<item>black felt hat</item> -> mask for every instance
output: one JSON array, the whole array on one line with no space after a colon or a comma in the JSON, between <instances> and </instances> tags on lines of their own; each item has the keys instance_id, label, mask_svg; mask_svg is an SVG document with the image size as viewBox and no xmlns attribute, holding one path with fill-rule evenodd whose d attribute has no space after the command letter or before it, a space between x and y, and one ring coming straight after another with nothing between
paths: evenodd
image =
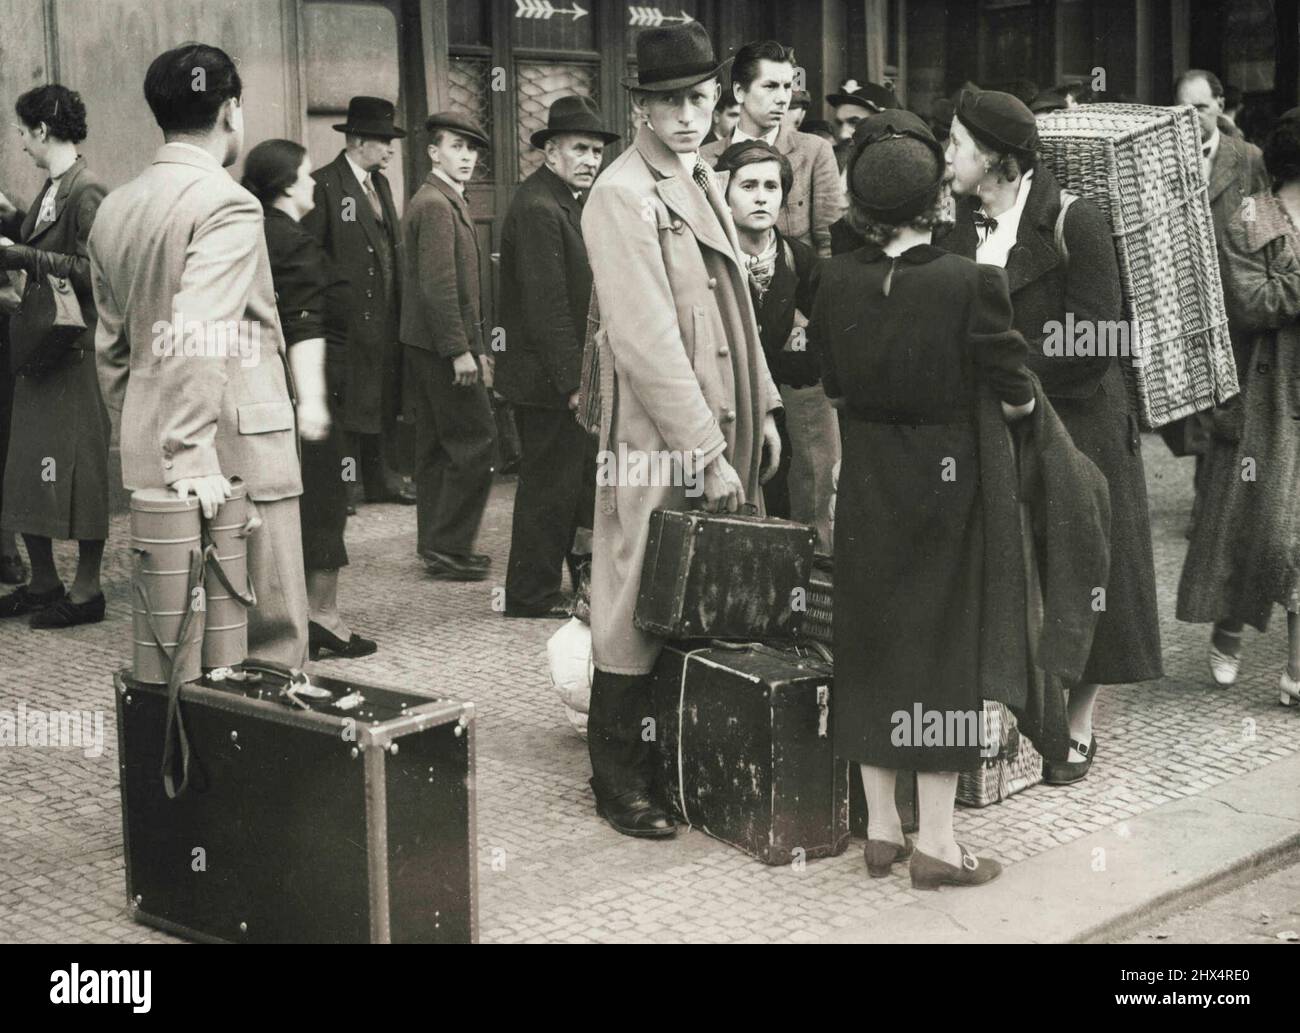
<instances>
[{"instance_id":1,"label":"black felt hat","mask_svg":"<svg viewBox=\"0 0 1300 1033\"><path fill-rule=\"evenodd\" d=\"M869 111L877 112L885 110L899 109L901 106L897 97L892 90L883 85L871 82L860 84L854 79L848 79L841 84L839 91L826 95L826 102L833 107L849 104L858 105Z\"/></svg>"},{"instance_id":2,"label":"black felt hat","mask_svg":"<svg viewBox=\"0 0 1300 1033\"><path fill-rule=\"evenodd\" d=\"M1031 153L1037 150L1039 141L1037 123L1033 113L1022 101L1008 93L966 88L959 96L955 115L976 140L986 147L1001 153Z\"/></svg>"},{"instance_id":3,"label":"black felt hat","mask_svg":"<svg viewBox=\"0 0 1300 1033\"><path fill-rule=\"evenodd\" d=\"M669 92L695 85L711 78L719 77L730 60L718 62L711 39L706 29L695 20L680 25L646 28L636 36L637 75L624 78L621 83L627 88L659 92Z\"/></svg>"},{"instance_id":4,"label":"black felt hat","mask_svg":"<svg viewBox=\"0 0 1300 1033\"><path fill-rule=\"evenodd\" d=\"M620 139L619 134L608 130L602 123L600 115L590 100L581 96L574 95L557 98L549 108L547 128L533 133L530 138L531 146L541 149L550 137L564 133L579 133L598 137L607 143Z\"/></svg>"},{"instance_id":5,"label":"black felt hat","mask_svg":"<svg viewBox=\"0 0 1300 1033\"><path fill-rule=\"evenodd\" d=\"M872 217L895 226L920 215L931 202L945 175L944 152L924 120L907 110L891 110L870 115L858 125L847 167L847 184L851 198Z\"/></svg>"},{"instance_id":6,"label":"black felt hat","mask_svg":"<svg viewBox=\"0 0 1300 1033\"><path fill-rule=\"evenodd\" d=\"M382 98L363 96L354 96L349 103L346 123L333 125L334 130L344 133L386 139L401 138L407 135L403 129L395 125L395 108L394 104Z\"/></svg>"}]
</instances>

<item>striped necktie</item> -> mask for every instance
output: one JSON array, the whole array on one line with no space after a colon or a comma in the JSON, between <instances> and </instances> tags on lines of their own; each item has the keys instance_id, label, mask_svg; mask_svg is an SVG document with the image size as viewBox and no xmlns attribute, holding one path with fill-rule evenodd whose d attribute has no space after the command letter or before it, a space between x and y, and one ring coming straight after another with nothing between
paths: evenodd
<instances>
[{"instance_id":1,"label":"striped necktie","mask_svg":"<svg viewBox=\"0 0 1300 1033\"><path fill-rule=\"evenodd\" d=\"M373 173L369 173L366 177L363 184L367 197L377 220L382 224L384 222L383 209L374 187L373 180Z\"/></svg>"},{"instance_id":2,"label":"striped necktie","mask_svg":"<svg viewBox=\"0 0 1300 1033\"><path fill-rule=\"evenodd\" d=\"M707 196L708 192L708 186L711 180L711 173L708 166L702 159L698 157L693 169L692 177L700 188Z\"/></svg>"}]
</instances>

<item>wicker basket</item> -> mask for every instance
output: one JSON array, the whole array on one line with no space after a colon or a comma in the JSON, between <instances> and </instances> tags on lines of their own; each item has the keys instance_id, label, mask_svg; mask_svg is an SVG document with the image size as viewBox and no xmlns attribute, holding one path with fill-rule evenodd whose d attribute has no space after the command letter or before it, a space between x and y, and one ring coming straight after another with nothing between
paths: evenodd
<instances>
[{"instance_id":1,"label":"wicker basket","mask_svg":"<svg viewBox=\"0 0 1300 1033\"><path fill-rule=\"evenodd\" d=\"M982 758L980 768L959 773L956 801L965 806L982 807L997 803L1042 781L1043 759L1028 738L1020 734L1014 715L1006 705L996 701L984 701L985 735L999 735L999 750L995 757Z\"/></svg>"},{"instance_id":2,"label":"wicker basket","mask_svg":"<svg viewBox=\"0 0 1300 1033\"><path fill-rule=\"evenodd\" d=\"M833 575L829 566L819 565L816 560L810 576L807 594L807 607L802 624L800 634L801 638L815 642L827 647L833 647Z\"/></svg>"},{"instance_id":3,"label":"wicker basket","mask_svg":"<svg viewBox=\"0 0 1300 1033\"><path fill-rule=\"evenodd\" d=\"M1112 225L1130 337L1130 357L1120 359L1135 407L1147 428L1157 428L1189 414L1207 409L1238 393L1206 182L1202 170L1200 133L1194 109L1097 103L1049 113L1038 119L1041 158L1063 188L1097 203Z\"/></svg>"}]
</instances>

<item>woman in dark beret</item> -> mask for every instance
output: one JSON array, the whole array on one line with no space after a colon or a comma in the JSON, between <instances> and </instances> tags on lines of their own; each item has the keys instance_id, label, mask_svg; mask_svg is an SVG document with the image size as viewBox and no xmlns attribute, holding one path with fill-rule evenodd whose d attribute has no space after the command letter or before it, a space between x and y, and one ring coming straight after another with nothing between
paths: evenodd
<instances>
[{"instance_id":1,"label":"woman in dark beret","mask_svg":"<svg viewBox=\"0 0 1300 1033\"><path fill-rule=\"evenodd\" d=\"M903 110L872 114L859 125L847 177L852 227L868 244L824 262L808 334L820 353L823 387L842 413L843 448L834 543L835 748L838 757L859 763L868 809L867 867L873 877L885 876L893 862L910 858L911 883L921 889L985 883L1000 873L998 862L976 856L954 839L953 815L958 774L982 763L977 733L933 736L927 730L936 714L945 728L974 727L982 712L981 631L987 572L977 409L981 392L992 393L1008 421L1028 414L1034 407L1033 385L1024 365L1026 342L1013 328L1005 275L934 247L930 238L950 210L942 149L922 119ZM919 833L915 848L903 835L894 795L899 770L918 772Z\"/></svg>"},{"instance_id":2,"label":"woman in dark beret","mask_svg":"<svg viewBox=\"0 0 1300 1033\"><path fill-rule=\"evenodd\" d=\"M1006 269L1016 327L1029 343L1028 367L1039 377L1046 395L1080 451L1093 461L1107 479L1111 504L1110 572L1088 662L1080 681L1068 687L1069 755L1044 759L1044 781L1063 785L1085 778L1094 756L1093 707L1100 685L1149 681L1163 676L1148 503L1137 416L1131 406L1116 356L1059 355L1045 346L1053 327L1065 327L1069 312L1076 327L1123 319L1120 279L1109 225L1100 210L1086 199L1074 199L1065 214L1064 233L1068 263L1056 252L1055 225L1062 206L1061 190L1050 171L1037 162L1038 133L1033 112L1010 94L968 88L960 93L946 154L953 192L960 198L955 226L942 243L949 251Z\"/></svg>"},{"instance_id":3,"label":"woman in dark beret","mask_svg":"<svg viewBox=\"0 0 1300 1033\"><path fill-rule=\"evenodd\" d=\"M255 146L247 156L242 184L262 203L265 213L265 234L280 319L294 380L302 458L303 494L299 504L309 607L309 649L313 660L326 653L351 659L375 653L377 644L351 631L337 607L338 570L349 563L344 538L348 502L342 441L334 415L341 384L345 377L348 321L345 281L333 270L323 249L299 222L314 206L315 183L306 149L291 140L272 139Z\"/></svg>"}]
</instances>

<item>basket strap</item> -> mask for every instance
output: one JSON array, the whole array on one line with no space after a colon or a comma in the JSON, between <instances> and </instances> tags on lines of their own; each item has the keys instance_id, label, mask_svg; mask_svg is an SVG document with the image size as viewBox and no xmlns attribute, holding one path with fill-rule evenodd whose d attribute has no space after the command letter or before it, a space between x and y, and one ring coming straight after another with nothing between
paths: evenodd
<instances>
[{"instance_id":1,"label":"basket strap","mask_svg":"<svg viewBox=\"0 0 1300 1033\"><path fill-rule=\"evenodd\" d=\"M248 579L248 591L246 595L236 589L220 561L215 543L211 536L209 526L204 521L201 532L203 547L203 555L205 566L212 571L230 596L246 608L254 608L257 603L255 589L251 579Z\"/></svg>"}]
</instances>

